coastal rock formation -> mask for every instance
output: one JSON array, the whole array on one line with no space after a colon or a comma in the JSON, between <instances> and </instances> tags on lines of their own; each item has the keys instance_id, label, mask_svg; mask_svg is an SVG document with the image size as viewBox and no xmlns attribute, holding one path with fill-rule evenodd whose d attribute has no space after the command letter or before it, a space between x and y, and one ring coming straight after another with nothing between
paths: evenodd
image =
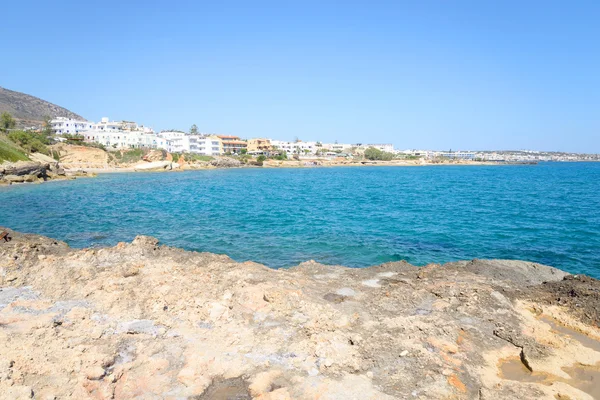
<instances>
[{"instance_id":1,"label":"coastal rock formation","mask_svg":"<svg viewBox=\"0 0 600 400\"><path fill-rule=\"evenodd\" d=\"M243 165L239 160L229 157L217 157L209 162L210 165L219 168L233 168L240 167Z\"/></svg>"},{"instance_id":2,"label":"coastal rock formation","mask_svg":"<svg viewBox=\"0 0 600 400\"><path fill-rule=\"evenodd\" d=\"M173 169L173 161L154 161L152 162L143 162L135 165L133 168L136 171L156 171L169 170Z\"/></svg>"},{"instance_id":3,"label":"coastal rock formation","mask_svg":"<svg viewBox=\"0 0 600 400\"><path fill-rule=\"evenodd\" d=\"M56 161L50 162L24 161L19 161L15 163L10 163L0 164L0 185L9 185L15 183L40 183L48 180L71 179L78 177L91 177L96 175L91 174L83 170L77 170L66 172Z\"/></svg>"},{"instance_id":4,"label":"coastal rock formation","mask_svg":"<svg viewBox=\"0 0 600 400\"><path fill-rule=\"evenodd\" d=\"M252 262L238 263L223 255L191 252L159 245L155 238L139 236L131 243L121 243L111 248L72 249L58 240L12 232L13 241L0 244L0 391L8 398L71 399L318 399L591 399L598 395L600 348L597 314L584 315L573 311L574 302L554 302L557 293L598 293L599 282L588 278L581 281L557 269L527 262L496 260L479 260L418 267L400 261L362 269L328 266L309 261L288 270L274 270ZM599 308L598 296L580 296L578 308Z\"/></svg>"},{"instance_id":5,"label":"coastal rock formation","mask_svg":"<svg viewBox=\"0 0 600 400\"><path fill-rule=\"evenodd\" d=\"M80 146L64 144L58 144L51 147L56 152L60 155L61 164L64 168L71 169L99 169L106 168L109 164L109 160L108 153L102 149L84 146Z\"/></svg>"}]
</instances>

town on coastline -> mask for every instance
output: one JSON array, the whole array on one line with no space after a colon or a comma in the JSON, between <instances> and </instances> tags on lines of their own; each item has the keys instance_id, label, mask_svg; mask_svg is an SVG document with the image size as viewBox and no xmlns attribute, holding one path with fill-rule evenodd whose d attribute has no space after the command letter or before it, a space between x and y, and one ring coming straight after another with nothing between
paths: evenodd
<instances>
[{"instance_id":1,"label":"town on coastline","mask_svg":"<svg viewBox=\"0 0 600 400\"><path fill-rule=\"evenodd\" d=\"M97 123L63 117L56 117L50 121L53 133L57 135L59 141L80 141L84 143L96 143L107 149L119 150L140 148L165 150L171 153L186 153L207 156L234 155L248 154L256 157L263 156L270 157L275 156L300 159L331 158L351 158L359 156L374 160L390 161L394 159L455 160L501 162L577 161L600 161L600 155L554 152L528 151L453 151L419 150L415 149L401 150L395 149L392 143L326 143L318 141L305 141L301 140L287 141L268 138L254 138L244 139L234 135L200 133L196 125L192 126L188 132L177 130L164 130L156 133L152 128L129 121L112 121L106 117ZM368 148L377 150L369 152Z\"/></svg>"},{"instance_id":2,"label":"town on coastline","mask_svg":"<svg viewBox=\"0 0 600 400\"><path fill-rule=\"evenodd\" d=\"M533 151L473 151L397 150L393 144L328 142L295 140L289 141L263 137L246 139L233 135L201 133L195 124L187 132L172 129L155 132L152 128L130 121L112 121L108 118L102 118L100 122L94 123L81 118L59 116L53 118L47 117L36 125L17 124L17 120L5 111L0 116L0 185L10 185L16 183L35 183L59 179L74 179L81 176L92 176L96 173L136 171L180 171L194 169L249 167L267 167L282 168L344 166L395 166L532 164L551 161L600 161L600 155Z\"/></svg>"}]
</instances>

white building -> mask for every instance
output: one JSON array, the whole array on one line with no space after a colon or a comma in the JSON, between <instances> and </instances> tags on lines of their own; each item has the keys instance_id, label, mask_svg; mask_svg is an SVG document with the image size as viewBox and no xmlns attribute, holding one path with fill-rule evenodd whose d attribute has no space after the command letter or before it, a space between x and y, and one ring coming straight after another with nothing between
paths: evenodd
<instances>
[{"instance_id":1,"label":"white building","mask_svg":"<svg viewBox=\"0 0 600 400\"><path fill-rule=\"evenodd\" d=\"M331 151L332 152L349 152L353 147L357 147L357 145L348 144L340 143L323 143L322 145L322 149Z\"/></svg>"},{"instance_id":2,"label":"white building","mask_svg":"<svg viewBox=\"0 0 600 400\"><path fill-rule=\"evenodd\" d=\"M93 125L93 129L101 131L132 131L148 133L153 133L152 128L147 127L143 126L131 121L112 121L107 117L103 117L99 123Z\"/></svg>"},{"instance_id":3,"label":"white building","mask_svg":"<svg viewBox=\"0 0 600 400\"><path fill-rule=\"evenodd\" d=\"M164 149L172 153L191 153L209 156L217 156L223 154L223 146L221 140L217 137L213 135L209 136L203 135L189 135L182 132L172 131L161 132L158 137L161 141L157 144L157 148Z\"/></svg>"},{"instance_id":4,"label":"white building","mask_svg":"<svg viewBox=\"0 0 600 400\"><path fill-rule=\"evenodd\" d=\"M157 135L168 140L170 140L178 138L182 138L186 136L186 133L179 131L162 131Z\"/></svg>"},{"instance_id":5,"label":"white building","mask_svg":"<svg viewBox=\"0 0 600 400\"><path fill-rule=\"evenodd\" d=\"M192 153L209 156L217 156L223 154L223 148L221 140L215 136L189 135L189 152Z\"/></svg>"},{"instance_id":6,"label":"white building","mask_svg":"<svg viewBox=\"0 0 600 400\"><path fill-rule=\"evenodd\" d=\"M476 154L474 152L468 151L450 151L446 152L435 152L433 153L434 157L441 157L451 159L457 159L472 160L476 158Z\"/></svg>"},{"instance_id":7,"label":"white building","mask_svg":"<svg viewBox=\"0 0 600 400\"><path fill-rule=\"evenodd\" d=\"M150 148L154 149L159 148L163 148L165 141L160 138L156 135L152 133L145 133L141 131L112 131L93 130L82 133L86 141L99 143L108 148L120 149L133 148Z\"/></svg>"},{"instance_id":8,"label":"white building","mask_svg":"<svg viewBox=\"0 0 600 400\"><path fill-rule=\"evenodd\" d=\"M271 140L271 144L274 148L285 151L288 155L293 154L317 154L315 153L323 147L317 142L305 142L301 141L293 142L274 140Z\"/></svg>"},{"instance_id":9,"label":"white building","mask_svg":"<svg viewBox=\"0 0 600 400\"><path fill-rule=\"evenodd\" d=\"M59 135L68 134L83 134L88 131L111 132L123 131L134 132L153 133L153 129L130 121L110 121L108 117L103 117L100 122L96 123L83 120L78 120L62 117L58 117L50 121L54 133Z\"/></svg>"},{"instance_id":10,"label":"white building","mask_svg":"<svg viewBox=\"0 0 600 400\"><path fill-rule=\"evenodd\" d=\"M51 124L52 130L55 134L61 135L66 134L79 134L88 130L92 129L94 124L91 122L83 120L79 120L68 118L62 117L58 117L51 120Z\"/></svg>"}]
</instances>

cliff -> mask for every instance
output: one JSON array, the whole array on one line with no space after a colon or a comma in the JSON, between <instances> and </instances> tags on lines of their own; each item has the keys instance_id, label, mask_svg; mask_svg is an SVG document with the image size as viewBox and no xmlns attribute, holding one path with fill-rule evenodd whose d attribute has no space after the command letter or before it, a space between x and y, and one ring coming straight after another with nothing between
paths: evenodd
<instances>
[{"instance_id":1,"label":"cliff","mask_svg":"<svg viewBox=\"0 0 600 400\"><path fill-rule=\"evenodd\" d=\"M65 243L39 236L11 232L13 240L0 245L0 391L6 398L73 399L185 399L539 399L591 399L598 394L600 347L598 280L573 276L550 267L520 261L480 260L418 267L400 261L362 269L323 265L310 261L288 270L274 270L252 262L238 263L223 255L190 252L159 245L156 239L140 236L131 243L120 243L113 248L71 249Z\"/></svg>"}]
</instances>

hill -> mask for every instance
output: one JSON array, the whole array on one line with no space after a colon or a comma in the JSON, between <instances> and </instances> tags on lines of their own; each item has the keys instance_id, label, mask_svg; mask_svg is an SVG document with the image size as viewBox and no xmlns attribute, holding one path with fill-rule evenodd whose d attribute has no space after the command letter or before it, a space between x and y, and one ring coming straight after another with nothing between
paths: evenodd
<instances>
[{"instance_id":1,"label":"hill","mask_svg":"<svg viewBox=\"0 0 600 400\"><path fill-rule=\"evenodd\" d=\"M0 87L0 113L5 112L9 112L17 121L22 126L31 125L35 125L44 120L45 116L56 117L57 116L84 120L86 119L69 110L31 95L15 91L10 90Z\"/></svg>"}]
</instances>

